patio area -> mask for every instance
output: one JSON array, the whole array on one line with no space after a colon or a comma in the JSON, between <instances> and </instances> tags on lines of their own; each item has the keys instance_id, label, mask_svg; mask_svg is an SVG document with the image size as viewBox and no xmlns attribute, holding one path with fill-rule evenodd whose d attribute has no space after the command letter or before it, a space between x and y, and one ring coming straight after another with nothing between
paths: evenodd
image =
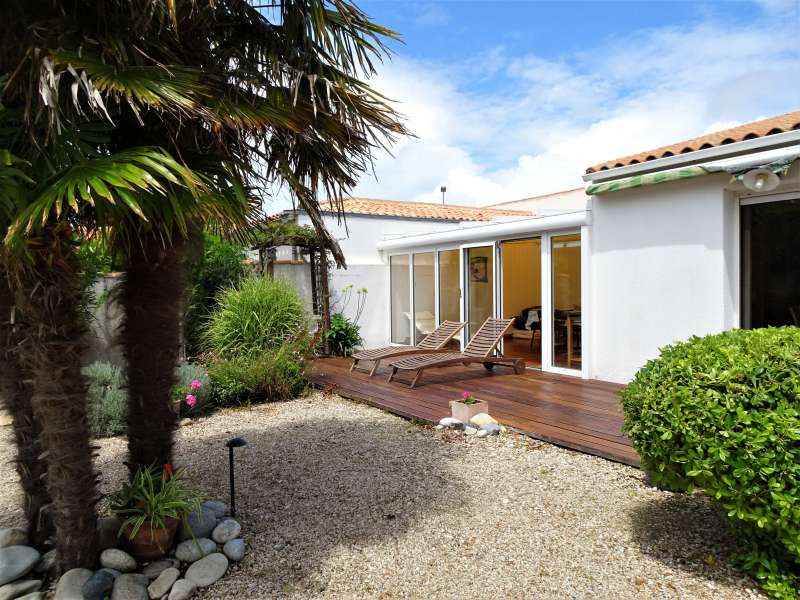
<instances>
[{"instance_id":1,"label":"patio area","mask_svg":"<svg viewBox=\"0 0 800 600\"><path fill-rule=\"evenodd\" d=\"M350 399L361 401L407 418L433 423L450 414L449 401L457 399L465 389L489 403L491 415L501 423L519 430L535 438L565 447L638 467L639 459L622 430L622 412L616 392L621 386L612 383L575 378L530 370L521 375L514 375L512 370L500 367L490 373L481 367L453 367L426 371L421 386L411 389L401 384L387 382L388 369L382 367L373 378L359 371L350 372L350 359L328 358L316 360L310 378L316 385Z\"/></svg>"}]
</instances>

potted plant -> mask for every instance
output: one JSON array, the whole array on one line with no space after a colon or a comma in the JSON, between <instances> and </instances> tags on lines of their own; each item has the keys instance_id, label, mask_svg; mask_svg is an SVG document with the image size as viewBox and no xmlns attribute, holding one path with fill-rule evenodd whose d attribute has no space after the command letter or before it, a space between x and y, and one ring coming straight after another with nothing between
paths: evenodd
<instances>
[{"instance_id":1,"label":"potted plant","mask_svg":"<svg viewBox=\"0 0 800 600\"><path fill-rule=\"evenodd\" d=\"M186 416L200 409L197 396L203 385L201 381L197 379L193 379L188 385L178 385L173 388L172 393L173 410L177 416Z\"/></svg>"},{"instance_id":2,"label":"potted plant","mask_svg":"<svg viewBox=\"0 0 800 600\"><path fill-rule=\"evenodd\" d=\"M489 413L488 402L476 398L468 391L462 392L462 399L450 401L450 404L452 417L466 424L468 423L473 416L479 413Z\"/></svg>"},{"instance_id":3,"label":"potted plant","mask_svg":"<svg viewBox=\"0 0 800 600\"><path fill-rule=\"evenodd\" d=\"M171 464L164 464L160 472L154 467L138 469L131 481L125 484L122 489L111 497L111 511L123 521L119 532L126 536L126 547L129 553L140 562L152 561L165 555L171 548L178 524L191 512L200 507L200 499L188 489L183 480L180 471L174 471Z\"/></svg>"}]
</instances>

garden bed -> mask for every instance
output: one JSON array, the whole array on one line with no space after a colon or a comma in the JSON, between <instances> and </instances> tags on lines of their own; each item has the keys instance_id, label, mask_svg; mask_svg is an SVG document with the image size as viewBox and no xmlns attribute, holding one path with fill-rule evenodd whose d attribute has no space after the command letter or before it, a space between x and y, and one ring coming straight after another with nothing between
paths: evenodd
<instances>
[{"instance_id":1,"label":"garden bed","mask_svg":"<svg viewBox=\"0 0 800 600\"><path fill-rule=\"evenodd\" d=\"M222 412L190 422L178 434L176 463L189 469L189 478L206 497L227 499L227 438L244 436L250 445L237 451L238 493L237 510L250 551L243 562L233 566L224 580L199 594L199 598L457 598L474 596L484 598L762 598L755 585L733 567L732 555L737 551L726 525L703 496L661 492L645 485L641 471L509 433L482 439L416 425L373 408L318 393L295 401ZM10 452L10 427L2 426L0 526L19 525L21 516ZM104 493L114 490L124 478L124 438L102 439L98 462Z\"/></svg>"}]
</instances>

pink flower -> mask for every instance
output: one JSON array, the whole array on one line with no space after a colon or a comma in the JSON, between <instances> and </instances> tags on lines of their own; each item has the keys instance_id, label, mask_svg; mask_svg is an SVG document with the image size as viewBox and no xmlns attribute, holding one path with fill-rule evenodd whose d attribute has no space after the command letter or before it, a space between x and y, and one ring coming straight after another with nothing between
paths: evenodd
<instances>
[{"instance_id":1,"label":"pink flower","mask_svg":"<svg viewBox=\"0 0 800 600\"><path fill-rule=\"evenodd\" d=\"M470 392L466 391L465 390L462 394L462 396L465 400L470 398L472 396Z\"/></svg>"},{"instance_id":2,"label":"pink flower","mask_svg":"<svg viewBox=\"0 0 800 600\"><path fill-rule=\"evenodd\" d=\"M192 390L198 390L202 388L203 386L202 382L196 379L195 379L191 381L190 386Z\"/></svg>"},{"instance_id":3,"label":"pink flower","mask_svg":"<svg viewBox=\"0 0 800 600\"><path fill-rule=\"evenodd\" d=\"M187 394L186 399L185 397L186 404L190 407L194 407L197 401L196 397L195 396L191 394Z\"/></svg>"}]
</instances>

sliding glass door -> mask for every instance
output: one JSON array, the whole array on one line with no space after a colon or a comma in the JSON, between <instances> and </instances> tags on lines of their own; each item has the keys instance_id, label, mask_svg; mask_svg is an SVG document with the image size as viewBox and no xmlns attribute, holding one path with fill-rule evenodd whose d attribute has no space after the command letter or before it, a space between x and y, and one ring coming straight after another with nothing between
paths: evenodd
<instances>
[{"instance_id":1,"label":"sliding glass door","mask_svg":"<svg viewBox=\"0 0 800 600\"><path fill-rule=\"evenodd\" d=\"M552 353L551 360L554 367L573 369L582 369L582 309L581 236L579 232L572 234L551 236L550 252L551 278L551 303L552 307L550 312Z\"/></svg>"},{"instance_id":2,"label":"sliding glass door","mask_svg":"<svg viewBox=\"0 0 800 600\"><path fill-rule=\"evenodd\" d=\"M411 300L410 295L411 283L408 254L389 256L390 270L390 297L391 343L409 345L411 338L410 322L411 310Z\"/></svg>"},{"instance_id":3,"label":"sliding glass door","mask_svg":"<svg viewBox=\"0 0 800 600\"><path fill-rule=\"evenodd\" d=\"M541 238L510 240L500 242L501 306L501 317L514 320L512 327L503 338L503 356L523 358L529 366L540 368L542 363L541 341L542 327L542 247Z\"/></svg>"},{"instance_id":4,"label":"sliding glass door","mask_svg":"<svg viewBox=\"0 0 800 600\"><path fill-rule=\"evenodd\" d=\"M494 316L495 280L494 276L495 266L494 262L495 250L495 245L476 246L462 247L464 259L462 272L465 304L464 313L467 324L465 330L466 340L469 340L480 327L486 319Z\"/></svg>"},{"instance_id":5,"label":"sliding glass door","mask_svg":"<svg viewBox=\"0 0 800 600\"><path fill-rule=\"evenodd\" d=\"M434 252L423 252L413 254L413 275L414 317L413 327L415 344L419 342L436 328L435 307L435 283Z\"/></svg>"},{"instance_id":6,"label":"sliding glass door","mask_svg":"<svg viewBox=\"0 0 800 600\"><path fill-rule=\"evenodd\" d=\"M461 321L460 253L458 249L440 250L438 254L438 317L439 323L446 321ZM464 334L460 332L455 337L456 343L452 344L457 347Z\"/></svg>"}]
</instances>

